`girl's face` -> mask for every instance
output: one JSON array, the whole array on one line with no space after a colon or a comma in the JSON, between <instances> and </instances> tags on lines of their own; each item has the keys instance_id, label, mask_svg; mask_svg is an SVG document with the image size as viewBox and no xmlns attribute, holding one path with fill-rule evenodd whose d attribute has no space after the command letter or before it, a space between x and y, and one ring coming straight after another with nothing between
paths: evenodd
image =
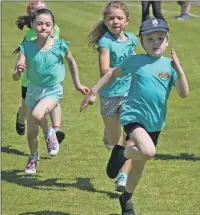
<instances>
[{"instance_id":1,"label":"girl's face","mask_svg":"<svg viewBox=\"0 0 200 215\"><path fill-rule=\"evenodd\" d=\"M37 16L33 23L33 29L34 29L36 33L38 38L46 38L51 35L52 35L54 27L51 15L47 14L41 14Z\"/></svg>"},{"instance_id":2,"label":"girl's face","mask_svg":"<svg viewBox=\"0 0 200 215\"><path fill-rule=\"evenodd\" d=\"M146 34L142 36L142 43L143 47L148 54L154 57L161 57L165 51L167 46L168 46L168 42L167 33L163 32L155 32L147 34Z\"/></svg>"},{"instance_id":3,"label":"girl's face","mask_svg":"<svg viewBox=\"0 0 200 215\"><path fill-rule=\"evenodd\" d=\"M106 16L105 20L105 24L111 33L115 35L120 35L124 30L128 24L129 20L126 16L126 15L123 10L115 8L110 8Z\"/></svg>"}]
</instances>

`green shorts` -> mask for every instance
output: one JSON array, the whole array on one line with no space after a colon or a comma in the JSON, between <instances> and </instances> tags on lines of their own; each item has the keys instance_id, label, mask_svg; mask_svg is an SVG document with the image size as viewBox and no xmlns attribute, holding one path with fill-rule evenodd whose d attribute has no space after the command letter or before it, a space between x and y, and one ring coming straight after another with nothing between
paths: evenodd
<instances>
[{"instance_id":1,"label":"green shorts","mask_svg":"<svg viewBox=\"0 0 200 215\"><path fill-rule=\"evenodd\" d=\"M58 84L54 86L50 87L41 87L34 85L30 83L28 84L25 102L28 107L34 108L42 99L46 98L50 98L56 102L57 104L61 102L60 101L63 95L63 88L61 84Z\"/></svg>"}]
</instances>

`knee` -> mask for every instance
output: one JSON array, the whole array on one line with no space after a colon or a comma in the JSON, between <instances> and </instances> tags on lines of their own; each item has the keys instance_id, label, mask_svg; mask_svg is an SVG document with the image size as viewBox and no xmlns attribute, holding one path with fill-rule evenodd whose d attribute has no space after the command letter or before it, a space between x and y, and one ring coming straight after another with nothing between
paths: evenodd
<instances>
[{"instance_id":1,"label":"knee","mask_svg":"<svg viewBox=\"0 0 200 215\"><path fill-rule=\"evenodd\" d=\"M33 129L35 130L29 130L27 133L27 140L29 141L35 139L37 139L39 132L39 130L37 129Z\"/></svg>"},{"instance_id":2,"label":"knee","mask_svg":"<svg viewBox=\"0 0 200 215\"><path fill-rule=\"evenodd\" d=\"M33 110L32 115L35 120L40 121L44 118L44 116L41 112Z\"/></svg>"},{"instance_id":3,"label":"knee","mask_svg":"<svg viewBox=\"0 0 200 215\"><path fill-rule=\"evenodd\" d=\"M150 148L148 148L142 151L142 152L144 159L144 160L148 160L152 158L156 155L156 148L154 147Z\"/></svg>"},{"instance_id":4,"label":"knee","mask_svg":"<svg viewBox=\"0 0 200 215\"><path fill-rule=\"evenodd\" d=\"M130 147L135 145L133 141L129 138L128 137L127 135L123 142L123 145L125 148Z\"/></svg>"}]
</instances>

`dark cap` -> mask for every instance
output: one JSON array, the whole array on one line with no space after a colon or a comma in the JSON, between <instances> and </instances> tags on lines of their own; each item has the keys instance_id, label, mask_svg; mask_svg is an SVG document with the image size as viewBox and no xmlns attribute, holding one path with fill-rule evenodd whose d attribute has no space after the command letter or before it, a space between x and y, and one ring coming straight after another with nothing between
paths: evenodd
<instances>
[{"instance_id":1,"label":"dark cap","mask_svg":"<svg viewBox=\"0 0 200 215\"><path fill-rule=\"evenodd\" d=\"M167 22L165 20L161 19L149 19L145 21L141 24L139 34L139 36L150 33L155 32L161 31L162 32L169 32L169 28Z\"/></svg>"}]
</instances>

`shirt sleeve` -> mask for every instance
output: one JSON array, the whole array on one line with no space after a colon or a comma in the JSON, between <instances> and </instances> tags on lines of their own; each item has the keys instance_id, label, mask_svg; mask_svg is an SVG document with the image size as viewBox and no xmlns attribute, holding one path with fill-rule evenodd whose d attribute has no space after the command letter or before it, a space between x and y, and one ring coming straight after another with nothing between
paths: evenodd
<instances>
[{"instance_id":1,"label":"shirt sleeve","mask_svg":"<svg viewBox=\"0 0 200 215\"><path fill-rule=\"evenodd\" d=\"M133 34L131 36L131 40L133 44L133 48L136 48L138 45L138 41L137 37Z\"/></svg>"},{"instance_id":2,"label":"shirt sleeve","mask_svg":"<svg viewBox=\"0 0 200 215\"><path fill-rule=\"evenodd\" d=\"M26 41L22 42L24 43L21 43L19 47L20 47L20 51L25 57L26 55Z\"/></svg>"},{"instance_id":3,"label":"shirt sleeve","mask_svg":"<svg viewBox=\"0 0 200 215\"><path fill-rule=\"evenodd\" d=\"M70 44L70 42L69 41L61 40L60 41L60 47L61 55L64 57L68 52L68 48Z\"/></svg>"},{"instance_id":4,"label":"shirt sleeve","mask_svg":"<svg viewBox=\"0 0 200 215\"><path fill-rule=\"evenodd\" d=\"M111 47L109 41L109 40L104 37L100 39L98 43L98 49L101 48L105 48L109 50L110 52Z\"/></svg>"}]
</instances>

